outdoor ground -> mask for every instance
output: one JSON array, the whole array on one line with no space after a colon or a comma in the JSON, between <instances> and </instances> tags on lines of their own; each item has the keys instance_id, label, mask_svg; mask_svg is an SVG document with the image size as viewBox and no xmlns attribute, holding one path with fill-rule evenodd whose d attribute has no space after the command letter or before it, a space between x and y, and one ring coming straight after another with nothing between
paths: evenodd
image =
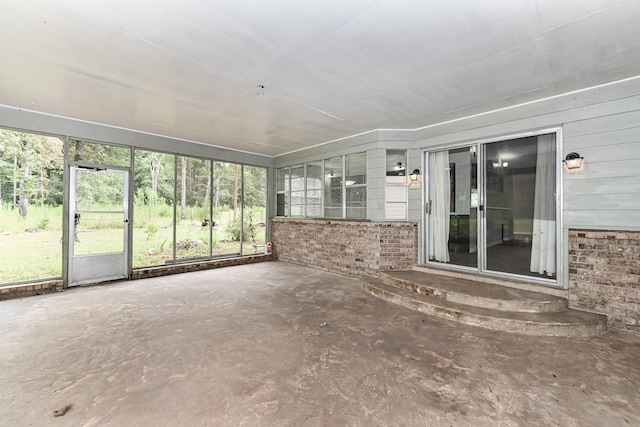
<instances>
[{"instance_id":1,"label":"outdoor ground","mask_svg":"<svg viewBox=\"0 0 640 427\"><path fill-rule=\"evenodd\" d=\"M640 336L614 331L592 339L539 338L491 331L440 320L375 299L362 291L357 280L279 262L264 263L76 289L62 293L0 302L0 425L17 426L435 426L640 426ZM64 416L55 418L53 411L73 404Z\"/></svg>"},{"instance_id":2,"label":"outdoor ground","mask_svg":"<svg viewBox=\"0 0 640 427\"><path fill-rule=\"evenodd\" d=\"M24 228L20 232L8 231L0 232L0 284L62 277L62 232L56 229ZM145 228L133 228L133 249L132 262L134 268L162 265L173 258L173 228L165 225L150 235ZM122 252L124 245L123 229L103 228L85 229L79 231L74 249L76 255L81 255L110 252ZM180 244L176 254L177 259L201 257L209 257L209 229L202 227L200 222L194 224L188 221L179 222L176 235L177 240ZM213 233L214 241L213 256L240 253L240 240L232 241L225 231L225 224L216 226ZM253 240L248 232L243 243L243 254L247 255L264 252L265 226L258 226Z\"/></svg>"}]
</instances>

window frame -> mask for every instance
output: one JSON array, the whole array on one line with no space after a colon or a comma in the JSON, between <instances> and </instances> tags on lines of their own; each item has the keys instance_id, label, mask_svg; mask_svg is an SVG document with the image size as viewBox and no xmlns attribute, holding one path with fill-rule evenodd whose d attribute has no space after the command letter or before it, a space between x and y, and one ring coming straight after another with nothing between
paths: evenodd
<instances>
[{"instance_id":1,"label":"window frame","mask_svg":"<svg viewBox=\"0 0 640 427\"><path fill-rule=\"evenodd\" d=\"M276 168L276 180L275 184L276 202L276 217L315 218L340 219L367 219L367 193L368 181L366 160L367 152L358 152L310 161L305 163ZM362 174L353 176L362 176L362 182L356 182L347 186L346 172L349 159L358 156L362 156ZM302 194L301 202L294 205L300 207L301 214L294 214L293 204L294 196L293 181L294 169L302 168L304 174L294 179L302 178L303 189L294 190L296 194ZM349 216L350 208L347 195L349 191L358 190L364 191L360 205L350 207L361 209L361 215ZM328 189L327 184L333 180L339 180L339 184L332 187L335 192L339 191L340 206L333 206L338 197L330 198L327 193ZM310 179L318 179L320 184L318 188L309 186ZM311 168L320 169L319 174L310 175ZM339 215L327 215L327 209L339 212ZM279 208L280 198L284 198L282 212ZM320 214L316 215L309 211L312 206ZM310 193L318 193L320 197L312 197ZM314 202L310 203L311 198Z\"/></svg>"}]
</instances>

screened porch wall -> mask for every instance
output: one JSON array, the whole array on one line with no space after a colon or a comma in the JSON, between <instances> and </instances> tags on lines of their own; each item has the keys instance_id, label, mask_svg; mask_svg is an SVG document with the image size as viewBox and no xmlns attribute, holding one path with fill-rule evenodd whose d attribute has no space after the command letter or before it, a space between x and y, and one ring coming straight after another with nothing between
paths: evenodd
<instances>
[{"instance_id":1,"label":"screened porch wall","mask_svg":"<svg viewBox=\"0 0 640 427\"><path fill-rule=\"evenodd\" d=\"M41 113L0 105L0 126L30 132L62 136L66 135L78 139L129 146L134 146L140 149L172 153L195 157L209 158L221 161L270 168L273 164L273 157L228 149L195 142L141 132Z\"/></svg>"}]
</instances>

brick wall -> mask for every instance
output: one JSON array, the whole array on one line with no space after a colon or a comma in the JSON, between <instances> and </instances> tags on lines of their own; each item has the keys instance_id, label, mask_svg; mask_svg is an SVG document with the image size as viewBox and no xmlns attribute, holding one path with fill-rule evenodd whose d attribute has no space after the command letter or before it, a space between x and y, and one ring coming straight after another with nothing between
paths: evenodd
<instances>
[{"instance_id":1,"label":"brick wall","mask_svg":"<svg viewBox=\"0 0 640 427\"><path fill-rule=\"evenodd\" d=\"M63 290L63 280L50 280L41 282L4 286L0 288L0 301L5 300L45 294L59 292Z\"/></svg>"},{"instance_id":2,"label":"brick wall","mask_svg":"<svg viewBox=\"0 0 640 427\"><path fill-rule=\"evenodd\" d=\"M382 270L408 270L417 263L418 233L417 224L412 222L379 222L336 220L273 218L271 222L271 231L275 254L278 260L315 268L352 277L358 277L362 275L375 275Z\"/></svg>"},{"instance_id":3,"label":"brick wall","mask_svg":"<svg viewBox=\"0 0 640 427\"><path fill-rule=\"evenodd\" d=\"M203 261L158 266L135 269L132 271L130 279L132 280L162 276L231 266L250 264L260 262L271 261L275 258L273 254L255 254L255 255L221 258ZM4 286L0 287L0 301L63 291L63 280L46 281Z\"/></svg>"},{"instance_id":4,"label":"brick wall","mask_svg":"<svg viewBox=\"0 0 640 427\"><path fill-rule=\"evenodd\" d=\"M134 269L130 278L133 280L163 276L211 269L269 261L274 259L273 254L256 254L254 255L214 259L194 262L182 263L142 268Z\"/></svg>"},{"instance_id":5,"label":"brick wall","mask_svg":"<svg viewBox=\"0 0 640 427\"><path fill-rule=\"evenodd\" d=\"M640 232L577 230L569 230L569 302L570 306L607 315L609 327L640 333Z\"/></svg>"}]
</instances>

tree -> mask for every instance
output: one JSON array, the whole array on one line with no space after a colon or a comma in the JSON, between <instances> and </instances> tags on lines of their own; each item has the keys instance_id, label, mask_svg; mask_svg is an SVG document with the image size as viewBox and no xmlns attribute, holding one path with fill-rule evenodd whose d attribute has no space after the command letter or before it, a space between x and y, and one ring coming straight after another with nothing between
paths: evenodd
<instances>
[{"instance_id":1,"label":"tree","mask_svg":"<svg viewBox=\"0 0 640 427\"><path fill-rule=\"evenodd\" d=\"M83 162L113 166L130 166L130 156L131 152L130 148L90 142L79 140L70 140L70 157L75 162Z\"/></svg>"},{"instance_id":2,"label":"tree","mask_svg":"<svg viewBox=\"0 0 640 427\"><path fill-rule=\"evenodd\" d=\"M215 191L213 196L214 200L214 208L221 206L232 206L233 202L233 188L235 180L235 164L233 164L222 162L214 162L214 185Z\"/></svg>"},{"instance_id":3,"label":"tree","mask_svg":"<svg viewBox=\"0 0 640 427\"><path fill-rule=\"evenodd\" d=\"M239 179L239 175L240 165L236 164L235 166L234 185L233 207L233 219L235 219L237 215L238 201Z\"/></svg>"},{"instance_id":4,"label":"tree","mask_svg":"<svg viewBox=\"0 0 640 427\"><path fill-rule=\"evenodd\" d=\"M181 183L180 187L181 191L181 210L180 219L185 221L186 217L186 209L187 205L186 196L187 169L187 160L185 156L181 156Z\"/></svg>"},{"instance_id":5,"label":"tree","mask_svg":"<svg viewBox=\"0 0 640 427\"><path fill-rule=\"evenodd\" d=\"M244 206L251 207L266 207L266 169L261 167L243 166L243 198Z\"/></svg>"},{"instance_id":6,"label":"tree","mask_svg":"<svg viewBox=\"0 0 640 427\"><path fill-rule=\"evenodd\" d=\"M0 159L5 164L9 161L13 163L13 170L11 176L13 187L13 207L19 209L19 213L23 218L27 218L30 201L34 199L44 204L47 196L47 190L51 176L56 176L49 172L56 169L62 170L62 150L63 144L61 139L22 132L0 129Z\"/></svg>"},{"instance_id":7,"label":"tree","mask_svg":"<svg viewBox=\"0 0 640 427\"><path fill-rule=\"evenodd\" d=\"M162 156L157 156L155 152L150 152L150 166L151 184L151 188L153 192L157 194L158 190L158 178L160 171L162 167Z\"/></svg>"},{"instance_id":8,"label":"tree","mask_svg":"<svg viewBox=\"0 0 640 427\"><path fill-rule=\"evenodd\" d=\"M27 181L29 178L29 165L27 161L23 161L22 172L22 177L19 184L20 195L19 196L19 207L18 205L20 215L25 219L27 218L29 202L29 197L27 193Z\"/></svg>"}]
</instances>

